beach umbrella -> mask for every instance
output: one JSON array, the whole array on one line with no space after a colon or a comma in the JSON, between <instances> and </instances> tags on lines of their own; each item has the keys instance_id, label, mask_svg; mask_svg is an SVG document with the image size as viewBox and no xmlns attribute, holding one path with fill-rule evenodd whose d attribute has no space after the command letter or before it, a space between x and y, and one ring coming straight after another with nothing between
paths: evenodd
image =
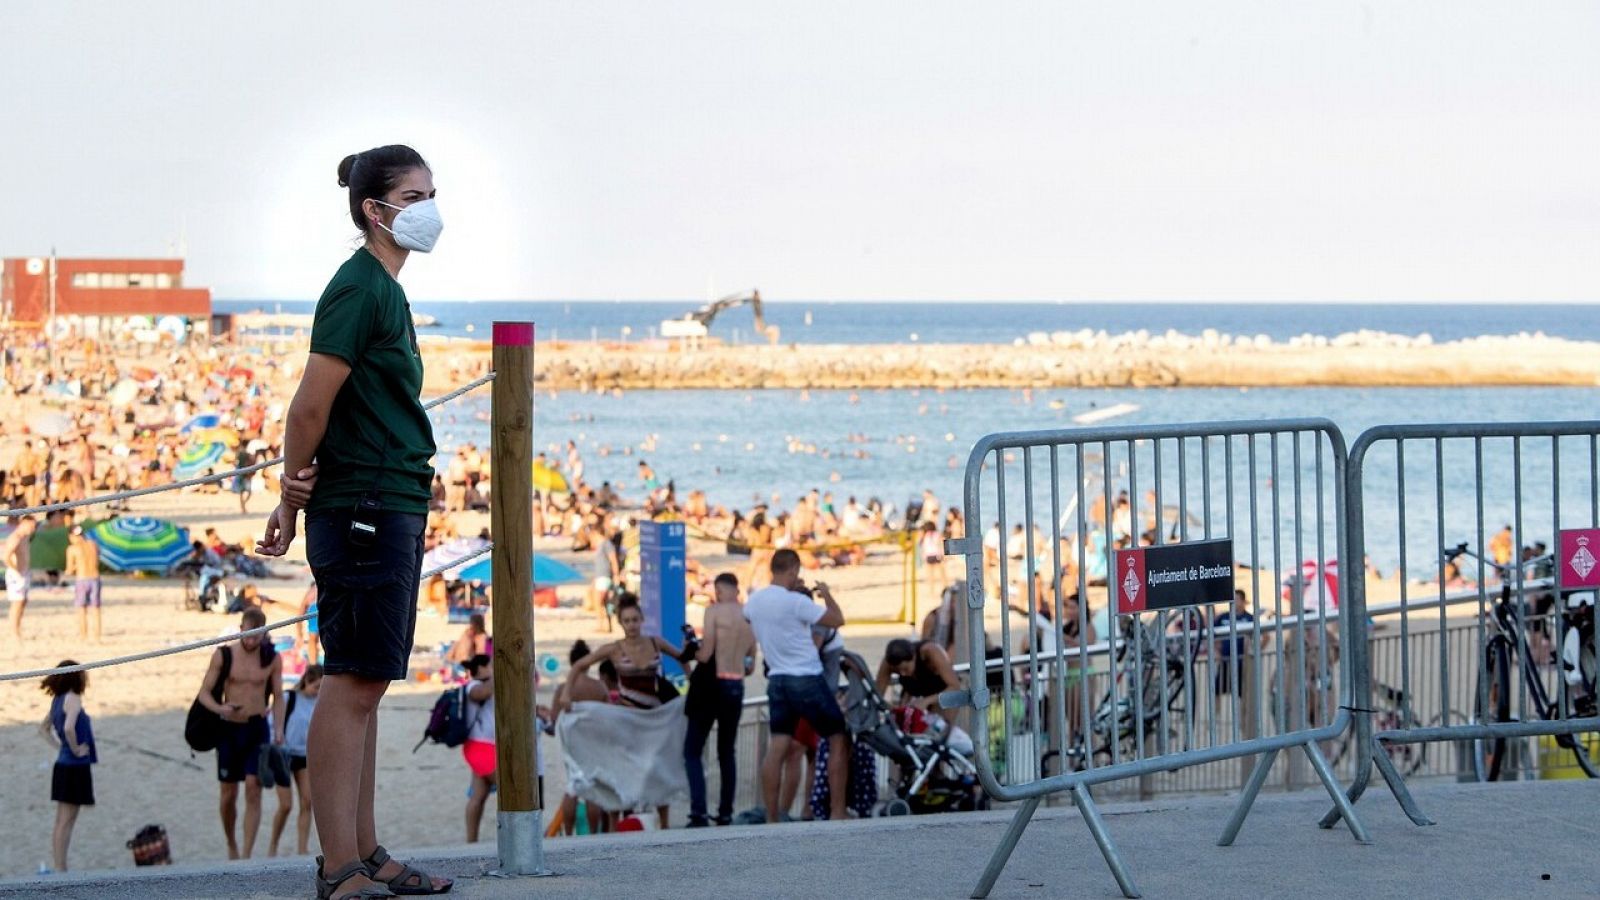
<instances>
[{"instance_id":1,"label":"beach umbrella","mask_svg":"<svg viewBox=\"0 0 1600 900\"><path fill-rule=\"evenodd\" d=\"M558 471L548 466L535 463L532 468L532 485L534 489L545 493L560 492L568 492L569 488L565 477Z\"/></svg>"},{"instance_id":2,"label":"beach umbrella","mask_svg":"<svg viewBox=\"0 0 1600 900\"><path fill-rule=\"evenodd\" d=\"M235 366L226 371L226 378L237 380L253 381L255 377L253 369L240 366Z\"/></svg>"},{"instance_id":3,"label":"beach umbrella","mask_svg":"<svg viewBox=\"0 0 1600 900\"><path fill-rule=\"evenodd\" d=\"M188 422L180 428L179 434L188 434L193 432L216 428L222 425L221 415L216 412L198 413L190 418Z\"/></svg>"},{"instance_id":4,"label":"beach umbrella","mask_svg":"<svg viewBox=\"0 0 1600 900\"><path fill-rule=\"evenodd\" d=\"M441 543L425 554L422 561L422 569L426 571L441 565L467 556L480 550L488 544L487 540L477 537L459 537ZM461 570L468 564L460 564L446 570L442 573L447 580L459 580Z\"/></svg>"},{"instance_id":5,"label":"beach umbrella","mask_svg":"<svg viewBox=\"0 0 1600 900\"><path fill-rule=\"evenodd\" d=\"M570 566L548 557L536 555L533 559L532 582L537 585L544 586L564 584L581 583L587 581L586 577ZM492 559L484 558L460 571L459 580L488 582L492 580Z\"/></svg>"},{"instance_id":6,"label":"beach umbrella","mask_svg":"<svg viewBox=\"0 0 1600 900\"><path fill-rule=\"evenodd\" d=\"M180 452L174 471L174 478L179 481L200 476L222 460L227 450L226 444L219 441L210 441L190 445Z\"/></svg>"},{"instance_id":7,"label":"beach umbrella","mask_svg":"<svg viewBox=\"0 0 1600 900\"><path fill-rule=\"evenodd\" d=\"M235 429L227 427L216 427L193 432L192 439L195 444L201 444L213 442L218 442L224 444L229 448L236 448L240 442L240 435Z\"/></svg>"},{"instance_id":8,"label":"beach umbrella","mask_svg":"<svg viewBox=\"0 0 1600 900\"><path fill-rule=\"evenodd\" d=\"M189 531L166 521L138 516L112 519L86 529L86 535L100 546L102 566L117 571L154 571L164 573L190 553Z\"/></svg>"}]
</instances>

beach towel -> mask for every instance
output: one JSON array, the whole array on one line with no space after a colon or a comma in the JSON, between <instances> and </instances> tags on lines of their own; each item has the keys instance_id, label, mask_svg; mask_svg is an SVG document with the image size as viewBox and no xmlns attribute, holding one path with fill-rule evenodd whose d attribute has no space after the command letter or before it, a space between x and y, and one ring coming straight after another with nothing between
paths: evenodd
<instances>
[{"instance_id":1,"label":"beach towel","mask_svg":"<svg viewBox=\"0 0 1600 900\"><path fill-rule=\"evenodd\" d=\"M683 749L687 722L683 709L684 700L680 697L650 711L596 702L577 702L558 719L557 728L565 759L569 792L591 804L612 811L654 807L688 795Z\"/></svg>"}]
</instances>

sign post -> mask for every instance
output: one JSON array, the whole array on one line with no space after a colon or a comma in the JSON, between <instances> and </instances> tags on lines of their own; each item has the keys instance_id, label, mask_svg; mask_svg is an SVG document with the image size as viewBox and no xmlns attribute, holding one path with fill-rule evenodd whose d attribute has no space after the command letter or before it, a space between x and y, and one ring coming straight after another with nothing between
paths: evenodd
<instances>
[{"instance_id":1,"label":"sign post","mask_svg":"<svg viewBox=\"0 0 1600 900\"><path fill-rule=\"evenodd\" d=\"M683 522L660 522L646 521L640 523L640 555L641 609L644 615L644 633L658 635L675 644L681 643L686 601L686 532ZM663 657L663 673L682 688L687 676L678 661Z\"/></svg>"}]
</instances>

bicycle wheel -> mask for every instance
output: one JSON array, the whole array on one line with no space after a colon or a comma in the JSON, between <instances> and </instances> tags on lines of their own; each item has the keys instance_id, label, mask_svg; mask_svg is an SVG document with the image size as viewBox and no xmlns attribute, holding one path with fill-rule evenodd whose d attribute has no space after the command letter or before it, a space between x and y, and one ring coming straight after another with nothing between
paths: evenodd
<instances>
[{"instance_id":1,"label":"bicycle wheel","mask_svg":"<svg viewBox=\"0 0 1600 900\"><path fill-rule=\"evenodd\" d=\"M1560 697L1561 715L1563 719L1581 718L1594 715L1594 702L1596 686L1593 623L1584 624L1579 630L1579 668L1581 685L1568 685ZM1597 739L1597 732L1572 734L1572 751L1579 766L1589 778L1600 778L1600 763L1591 752L1592 742Z\"/></svg>"},{"instance_id":2,"label":"bicycle wheel","mask_svg":"<svg viewBox=\"0 0 1600 900\"><path fill-rule=\"evenodd\" d=\"M1485 647L1483 663L1478 674L1478 688L1474 696L1475 724L1488 725L1508 721L1510 712L1511 683L1509 649L1504 639L1497 636ZM1473 759L1475 774L1479 781L1497 781L1501 773L1507 746L1506 738L1483 738L1474 740Z\"/></svg>"}]
</instances>

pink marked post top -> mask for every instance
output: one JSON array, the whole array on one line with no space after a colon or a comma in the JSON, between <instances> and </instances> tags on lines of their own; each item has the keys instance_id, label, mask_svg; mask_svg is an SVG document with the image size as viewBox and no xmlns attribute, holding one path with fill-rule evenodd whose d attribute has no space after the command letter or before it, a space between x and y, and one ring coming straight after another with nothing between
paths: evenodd
<instances>
[{"instance_id":1,"label":"pink marked post top","mask_svg":"<svg viewBox=\"0 0 1600 900\"><path fill-rule=\"evenodd\" d=\"M535 325L531 322L507 322L495 321L492 327L492 345L497 346L530 346L534 344Z\"/></svg>"}]
</instances>

